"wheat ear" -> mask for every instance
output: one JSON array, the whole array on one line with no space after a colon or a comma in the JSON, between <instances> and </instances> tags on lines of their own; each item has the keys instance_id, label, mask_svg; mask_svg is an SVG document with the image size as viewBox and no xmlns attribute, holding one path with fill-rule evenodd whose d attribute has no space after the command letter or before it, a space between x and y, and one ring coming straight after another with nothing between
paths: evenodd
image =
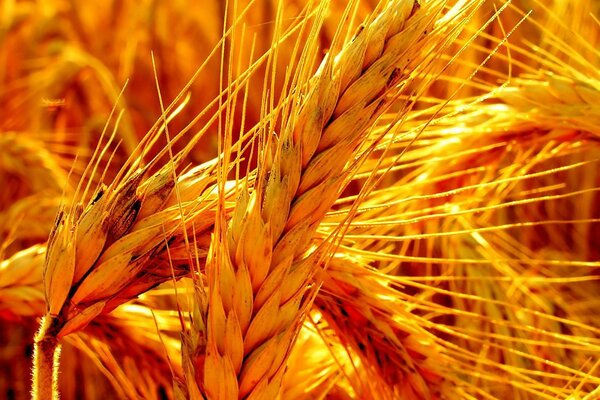
<instances>
[{"instance_id":1,"label":"wheat ear","mask_svg":"<svg viewBox=\"0 0 600 400\"><path fill-rule=\"evenodd\" d=\"M7 314L17 319L38 316L43 314L45 306L45 302L42 287L42 267L45 255L45 246L40 245L36 245L21 251L0 263L0 315Z\"/></svg>"},{"instance_id":2,"label":"wheat ear","mask_svg":"<svg viewBox=\"0 0 600 400\"><path fill-rule=\"evenodd\" d=\"M56 212L60 205L61 199L58 193L53 194L45 193L37 193L17 200L13 203L4 211L0 212L0 242L10 239L9 253L12 248L20 250L34 243L45 243L52 228Z\"/></svg>"},{"instance_id":3,"label":"wheat ear","mask_svg":"<svg viewBox=\"0 0 600 400\"><path fill-rule=\"evenodd\" d=\"M310 90L302 100L300 109L288 122L282 134L272 164L260 170L258 182L251 194L242 189L229 227L214 234L207 270L209 284L206 353L197 369L202 389L210 399L250 398L254 399L273 398L277 396L284 371L285 361L300 324L299 319L309 299L304 296L310 279L317 265L314 258L305 255L311 236L325 213L336 199L343 184L344 169L366 132L392 99L385 94L412 73L408 68L428 42L426 32L432 28L441 6L441 2L430 2L421 7L416 1L387 1L376 17L369 20L353 39L336 57L328 56L310 82Z\"/></svg>"},{"instance_id":4,"label":"wheat ear","mask_svg":"<svg viewBox=\"0 0 600 400\"><path fill-rule=\"evenodd\" d=\"M69 189L67 173L61 166L60 158L47 149L47 144L30 135L7 132L0 133L0 179L9 185L0 194L0 241L10 240L9 253L21 250L35 243L40 243L45 241L51 228L54 214L56 210L55 206L62 192ZM36 224L31 218L37 219Z\"/></svg>"},{"instance_id":5,"label":"wheat ear","mask_svg":"<svg viewBox=\"0 0 600 400\"><path fill-rule=\"evenodd\" d=\"M28 186L28 190L33 193L44 192L50 191L56 193L61 193L67 184L67 174L65 170L61 168L60 163L56 156L47 149L43 142L37 140L25 134L9 133L0 133L0 171L18 176ZM14 201L14 192L10 200Z\"/></svg>"},{"instance_id":6,"label":"wheat ear","mask_svg":"<svg viewBox=\"0 0 600 400\"><path fill-rule=\"evenodd\" d=\"M395 290L389 286L389 278L382 274L366 267L347 257L336 257L329 264L328 268L319 275L323 283L322 288L315 300L315 305L346 346L350 347L357 353L368 369L373 371L369 384L375 387L382 398L431 399L436 392L435 386L441 381L440 365L435 364L440 359L438 346L434 342L430 334L416 323L417 318L409 312L395 294Z\"/></svg>"},{"instance_id":7,"label":"wheat ear","mask_svg":"<svg viewBox=\"0 0 600 400\"><path fill-rule=\"evenodd\" d=\"M57 344L57 340L84 327L99 314L109 312L119 305L167 280L180 277L188 273L189 262L174 265L164 260L167 256L157 257L162 253L168 253L169 243L186 233L184 227L199 233L205 231L214 223L206 214L210 215L212 201L202 194L210 182L214 181L210 167L198 170L199 176L192 175L193 183L187 188L193 192L200 190L199 198L187 193L193 200L172 205L171 197L176 196L175 170L184 156L183 151L151 176L147 172L152 163L142 168L133 167L139 160L123 171L115 182L109 186L101 185L84 208L81 203L61 207L49 239L44 268L44 281L47 309L41 329L36 337L35 368L52 369L51 359L38 350L48 350ZM34 372L34 398L51 398L47 380L36 380L45 377L50 373ZM88 188L81 184L79 197L85 198ZM59 395L52 389L53 396Z\"/></svg>"},{"instance_id":8,"label":"wheat ear","mask_svg":"<svg viewBox=\"0 0 600 400\"><path fill-rule=\"evenodd\" d=\"M149 381L168 390L170 389L169 366L176 376L181 375L177 354L177 340L165 334L161 337L158 331L140 328L154 325L155 316L161 329L173 332L179 330L179 321L175 312L155 310L139 305L124 305L108 315L102 315L84 331L74 335L67 336L66 342L74 346L81 352L85 353L100 367L99 372L105 373L121 397L135 399L142 393L144 398L158 397L158 389L154 386L149 385ZM43 245L36 245L13 255L0 263L0 318L3 322L27 325L45 314L45 305L42 274L46 247ZM48 393L37 393L38 397L44 398ZM131 379L133 374L139 375L140 379ZM45 351L43 357L50 357L49 352ZM40 381L46 378L37 376ZM165 356L165 350L170 352ZM45 385L52 384L47 381Z\"/></svg>"},{"instance_id":9,"label":"wheat ear","mask_svg":"<svg viewBox=\"0 0 600 400\"><path fill-rule=\"evenodd\" d=\"M558 128L577 129L595 134L600 136L600 80L595 77L587 76L577 73L569 74L570 71L557 71L567 74L563 76L550 72L543 72L535 76L525 76L515 79L511 85L498 89L494 95L516 110L524 114L529 121L535 121L540 124L544 123Z\"/></svg>"}]
</instances>

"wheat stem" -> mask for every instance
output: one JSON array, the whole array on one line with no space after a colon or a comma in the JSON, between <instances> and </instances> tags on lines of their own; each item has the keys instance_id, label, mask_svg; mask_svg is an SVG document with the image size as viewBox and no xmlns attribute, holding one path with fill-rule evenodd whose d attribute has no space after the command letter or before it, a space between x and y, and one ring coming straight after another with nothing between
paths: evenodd
<instances>
[{"instance_id":1,"label":"wheat stem","mask_svg":"<svg viewBox=\"0 0 600 400\"><path fill-rule=\"evenodd\" d=\"M51 400L59 399L58 384L58 376L60 347L55 336L49 333L52 327L53 318L49 317L44 317L41 322L40 327L34 338L33 370L32 395L33 400Z\"/></svg>"}]
</instances>

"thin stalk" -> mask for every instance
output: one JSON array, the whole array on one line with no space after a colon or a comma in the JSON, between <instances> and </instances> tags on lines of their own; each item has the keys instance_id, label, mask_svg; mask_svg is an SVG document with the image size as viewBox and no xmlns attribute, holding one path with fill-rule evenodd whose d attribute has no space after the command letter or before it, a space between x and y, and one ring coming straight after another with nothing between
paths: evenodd
<instances>
[{"instance_id":1,"label":"thin stalk","mask_svg":"<svg viewBox=\"0 0 600 400\"><path fill-rule=\"evenodd\" d=\"M58 385L58 376L60 347L57 338L49 332L52 326L53 318L48 315L41 320L40 328L36 334L34 340L33 366L32 397L33 400L59 400Z\"/></svg>"}]
</instances>

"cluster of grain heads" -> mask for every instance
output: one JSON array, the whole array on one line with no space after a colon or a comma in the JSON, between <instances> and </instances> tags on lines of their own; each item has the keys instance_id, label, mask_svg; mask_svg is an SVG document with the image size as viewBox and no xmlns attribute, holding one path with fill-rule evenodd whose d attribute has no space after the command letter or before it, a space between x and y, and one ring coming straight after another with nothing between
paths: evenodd
<instances>
[{"instance_id":1,"label":"cluster of grain heads","mask_svg":"<svg viewBox=\"0 0 600 400\"><path fill-rule=\"evenodd\" d=\"M227 9L222 47L221 94L172 141L168 131L191 84L179 95L157 124L137 148L129 122L124 136L129 157L121 171L113 170L123 145L105 166L111 146L95 152L74 194L53 155L41 148L24 146L40 157L11 153L19 137L0 138L0 164L12 185L29 163L43 165L30 184L18 182L15 199L0 198L0 235L20 240L22 233L11 226L39 216L40 226L27 231L36 244L46 235L48 214L60 207L47 247L38 245L13 255L10 248L0 266L0 319L18 321L43 317L36 341L33 395L38 399L57 398L58 344L78 347L107 377L119 398L236 399L380 398L384 399L493 398L594 398L599 382L593 358L600 353L595 302L588 295L597 291L597 225L599 87L594 65L574 55L580 69L560 66L566 44L535 57L507 42L507 49L516 53L515 70L530 72L525 76L502 76L493 62L483 67L488 76L466 83L465 78L492 49L470 45L468 59L457 56L495 10L493 2L465 34L456 39L483 0L383 0L353 36L345 30L364 14L358 2L352 2L335 23L340 25L321 63L327 1L312 4L285 31L282 10L276 12L274 41L258 45L270 49L245 70L236 51L251 30L237 19L237 2ZM210 120L192 142L218 122L220 153L211 163L185 169L193 143L178 153L183 135L210 113ZM168 280L168 311L157 303L125 304ZM263 119L249 130L242 120L239 142L235 143L239 115L261 109ZM450 100L465 83L486 97ZM38 202L39 176L51 184L52 196ZM280 47L286 35L299 32L293 55ZM510 36L502 30L501 40L482 34L480 39L496 45ZM64 47L64 56L86 61L70 46ZM257 95L247 88L264 79L264 92ZM284 80L276 68L290 58ZM242 112L235 105L241 91L245 91ZM57 194L64 190L68 201L59 207ZM74 376L77 363L62 370ZM530 56L535 68L522 64ZM101 396L89 388L86 397ZM166 148L152 152L166 139ZM432 81L443 90L430 90Z\"/></svg>"},{"instance_id":2,"label":"cluster of grain heads","mask_svg":"<svg viewBox=\"0 0 600 400\"><path fill-rule=\"evenodd\" d=\"M366 196L346 232L341 252L369 260L380 269L398 275L402 287L393 298L411 301L415 316L411 319L435 334L443 357L452 359L440 387L443 395L461 398L485 394L501 398L536 398L545 396L563 398L577 386L585 393L592 391L599 381L583 367L598 353L597 324L585 295L597 289L597 253L593 248L598 212L592 205L597 194L598 143L583 114L594 109L583 102L568 114L558 116L561 111L525 95L527 86L503 87L496 93L500 99L507 95L505 105L496 99L479 102L475 108L459 102L460 114L448 106L448 115L432 122L427 115L421 122L430 125L420 138L427 146L407 146L413 134L409 123L397 136L405 138L393 144L398 152L407 150L400 162L385 161L396 168L385 187ZM549 97L554 80L568 81L556 76L545 83L526 80ZM432 320L416 318L426 313ZM577 208L570 205L570 199L576 200ZM328 228L336 221L332 215Z\"/></svg>"},{"instance_id":3,"label":"cluster of grain heads","mask_svg":"<svg viewBox=\"0 0 600 400\"><path fill-rule=\"evenodd\" d=\"M356 1L346 10L344 1L269 0L224 2L213 0L193 9L183 2L52 2L37 3L8 0L0 4L0 180L5 188L0 195L0 318L4 324L0 337L0 393L19 398L27 379L4 371L19 368L38 319L46 313L42 275L46 242L64 191L67 201L49 247L46 272L52 317L49 335L64 335L62 389L64 398L103 398L108 380L77 394L71 389L92 369L105 371L120 398L152 398L156 381L169 398L170 364L182 397L203 397L207 362L227 364L216 356L231 354L234 376L246 386L270 359L256 350L265 335L301 329L287 368L320 396L363 398L396 390L443 393L442 398L575 398L594 397L599 372L592 359L598 355L597 307L598 213L598 29L595 0L563 1L522 0L486 2L457 40L439 33L461 24L452 20L452 7L477 3L459 0L414 2ZM219 134L245 137L250 170L256 160L261 169L235 182L240 200L233 223L216 228L208 271L204 269L216 207L234 208L211 199L202 170L185 173L185 166L211 158L221 138L215 129L179 166L171 168L160 155L147 171L137 169L156 155L149 145L125 175L117 170L128 156L137 156L136 144L164 106L156 99L150 71L156 61L160 98L171 99L222 35L223 58L210 63L181 94L191 100L173 119L167 110L157 143L169 144L169 132L189 131L213 116L221 120L220 110L197 113L212 98L231 111L233 98L246 103L228 114ZM180 280L168 307L192 314L182 322L185 381L180 380L177 362L163 362L157 338L138 335L153 330L153 318L116 318L124 307L110 310L160 282L188 272L190 263L197 265L194 297ZM115 184L74 193L67 181L76 183L98 139L99 127L113 104L126 107L115 133L121 143L110 148L84 179ZM333 251L381 270L382 276L324 262ZM411 340L426 336L425 328L443 345L429 356ZM446 370L442 382L430 379L428 362L434 358ZM311 397L289 378L283 396ZM328 207L349 179L348 198ZM353 39L355 24L375 9L374 14ZM409 60L390 67L386 62L403 52ZM90 358L71 357L73 342ZM330 60L309 80L326 52ZM433 88L419 85L422 78L436 81ZM263 323L268 312L278 314L275 322ZM171 331L161 338L172 351ZM241 354L235 318L243 332ZM416 22L441 17L431 27ZM161 305L152 304L157 319L162 319ZM402 332L389 332L398 322L406 326ZM401 119L403 126L389 129L391 121ZM378 117L391 99L390 114ZM252 55L266 53L262 66ZM307 310L312 301L325 310ZM408 115L402 111L414 101L416 105ZM416 117L419 127L404 130ZM230 76L217 80L220 67ZM2 389L15 380L15 392ZM117 87L129 80L122 97ZM468 95L487 95L473 103ZM423 113L423 107L433 104L436 110ZM316 38L305 33L319 28ZM445 121L432 117L447 113Z\"/></svg>"}]
</instances>

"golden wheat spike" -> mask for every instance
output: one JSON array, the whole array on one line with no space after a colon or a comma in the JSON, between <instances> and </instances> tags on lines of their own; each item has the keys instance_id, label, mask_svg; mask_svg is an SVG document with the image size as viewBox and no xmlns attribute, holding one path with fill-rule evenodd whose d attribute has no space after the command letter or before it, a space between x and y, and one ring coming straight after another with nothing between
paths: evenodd
<instances>
[{"instance_id":1,"label":"golden wheat spike","mask_svg":"<svg viewBox=\"0 0 600 400\"><path fill-rule=\"evenodd\" d=\"M0 132L0 178L6 185L0 196L0 241L6 244L6 251L10 253L21 250L34 244L45 242L52 226L52 222L60 201L60 194L64 191L69 191L67 172L63 168L63 159L48 149L49 144L33 135L25 133L7 132Z\"/></svg>"},{"instance_id":2,"label":"golden wheat spike","mask_svg":"<svg viewBox=\"0 0 600 400\"><path fill-rule=\"evenodd\" d=\"M272 163L261 169L253 192L249 193L242 189L229 228L214 233L207 265L208 285L206 328L206 356L196 368L204 378L199 383L209 398L270 398L278 392L291 342L299 327L299 319L307 300L304 296L308 281L317 267L314 257L307 257L303 254L310 245L310 237L323 216L334 201L343 182L344 168L369 128L392 100L397 86L411 81L422 50L446 38L442 32L430 36L443 7L442 2L428 2L421 5L411 0L383 3L380 13L370 19L351 41L334 57L329 55L309 82L309 88L298 109L285 124ZM470 3L463 8L456 8L452 16L468 13L476 3Z\"/></svg>"},{"instance_id":3,"label":"golden wheat spike","mask_svg":"<svg viewBox=\"0 0 600 400\"><path fill-rule=\"evenodd\" d=\"M555 128L575 129L598 135L598 127L600 123L600 107L598 106L600 98L600 76L594 75L564 76L548 71L531 76L525 76L513 80L512 84L502 88L496 92L496 97L521 113L528 113L528 117L541 124L547 124Z\"/></svg>"},{"instance_id":4,"label":"golden wheat spike","mask_svg":"<svg viewBox=\"0 0 600 400\"><path fill-rule=\"evenodd\" d=\"M6 251L10 253L12 248L18 249L22 249L31 244L36 243L44 243L47 239L53 225L56 213L60 206L61 199L58 193L53 194L45 193L37 193L15 201L5 210L0 213L0 242L11 242Z\"/></svg>"},{"instance_id":5,"label":"golden wheat spike","mask_svg":"<svg viewBox=\"0 0 600 400\"><path fill-rule=\"evenodd\" d=\"M209 168L201 170L202 176L190 175L194 182L185 186L192 192L200 191L199 197L185 194L194 199L183 204L168 205L175 185L170 182L170 177L175 177L176 160L147 178L145 169L132 170L120 183L116 182L108 186L101 185L83 210L81 204L61 208L49 239L44 271L45 292L47 301L47 312L36 342L49 341L48 350L57 344L56 340L81 329L102 312L109 312L119 305L163 282L187 274L189 270L189 262L174 265L168 262L158 262L158 256L162 253L167 254L170 241L186 234L185 223L202 233L214 222L204 214L210 212L212 201L201 192L214 181ZM48 381L39 380L40 385L35 395L44 397L52 392L38 392L47 388ZM137 219L140 211L145 218ZM45 368L43 363L35 369ZM53 361L48 356L45 362Z\"/></svg>"},{"instance_id":6,"label":"golden wheat spike","mask_svg":"<svg viewBox=\"0 0 600 400\"><path fill-rule=\"evenodd\" d=\"M20 177L20 183L24 188L14 188L12 202L25 190L25 194L48 192L60 193L67 188L67 172L62 168L57 156L48 151L44 143L24 133L2 132L0 136L0 170L2 174L12 174ZM4 209L8 204L0 204Z\"/></svg>"},{"instance_id":7,"label":"golden wheat spike","mask_svg":"<svg viewBox=\"0 0 600 400\"><path fill-rule=\"evenodd\" d=\"M352 260L344 257L336 257L330 262L328 267L320 276L323 282L321 291L315 300L315 305L345 345L352 348L365 364L363 368L375 370L370 379L382 381L378 386L378 392L382 398L431 399L439 391L437 387L442 379L441 372L443 368L439 348L432 339L432 335L418 325L418 317L410 313L398 299L394 289L388 286L390 279L364 267Z\"/></svg>"},{"instance_id":8,"label":"golden wheat spike","mask_svg":"<svg viewBox=\"0 0 600 400\"><path fill-rule=\"evenodd\" d=\"M73 355L73 347L86 354L98 367L97 373L105 373L118 393L129 393L122 396L134 399L142 392L146 398L159 398L159 386L168 391L171 387L171 371L177 376L181 375L178 350L179 342L172 337L179 328L179 321L176 313L171 311L153 310L141 305L126 305L117 309L109 315L102 316L79 335L71 335L66 338L66 343L72 346L67 349L69 357ZM0 318L4 323L28 326L38 318L44 315L45 309L42 276L45 251L45 246L36 245L14 255L0 263ZM146 375L154 375L150 381L127 380L133 377L131 373ZM148 328L156 324L163 332ZM119 372L122 369L128 373Z\"/></svg>"},{"instance_id":9,"label":"golden wheat spike","mask_svg":"<svg viewBox=\"0 0 600 400\"><path fill-rule=\"evenodd\" d=\"M139 397L160 399L161 392L171 393L171 375L181 376L179 361L179 342L175 337L179 327L179 321L174 311L153 310L142 305L124 305L109 315L101 316L83 331L65 338L65 346L60 350L64 367L60 378L61 392L71 399L83 387L90 386L87 397L92 393L102 390L102 382L97 375L106 375L108 388L104 389L111 393L110 386L119 397L134 399ZM10 335L11 331L27 330L36 319L43 316L45 309L42 284L43 246L33 246L0 263L0 319L7 327L6 335ZM71 376L78 370L82 380L76 383L71 382ZM26 390L17 390L15 394L18 398L25 396ZM90 367L82 371L80 363L89 363ZM15 348L21 343L19 338L12 343ZM22 341L25 346L30 342L25 335ZM14 369L21 368L15 364ZM154 328L155 324L160 331Z\"/></svg>"}]
</instances>

